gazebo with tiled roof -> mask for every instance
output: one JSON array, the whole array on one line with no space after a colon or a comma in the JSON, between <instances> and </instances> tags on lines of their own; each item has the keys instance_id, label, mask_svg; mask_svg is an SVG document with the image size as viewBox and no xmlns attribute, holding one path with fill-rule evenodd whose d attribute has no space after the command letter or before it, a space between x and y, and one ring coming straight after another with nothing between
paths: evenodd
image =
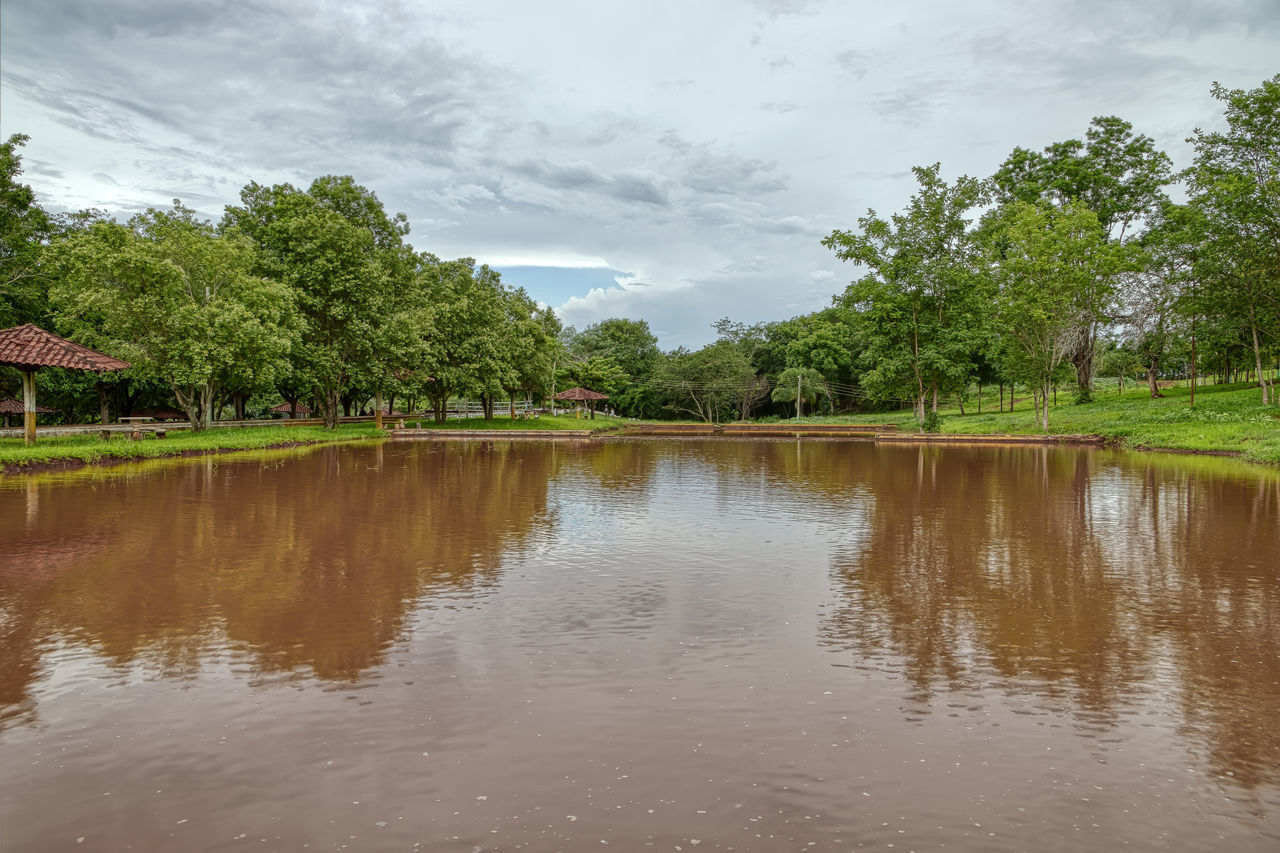
<instances>
[{"instance_id":1,"label":"gazebo with tiled roof","mask_svg":"<svg viewBox=\"0 0 1280 853\"><path fill-rule=\"evenodd\" d=\"M25 410L23 401L13 397L0 398L0 416L3 416L5 428L9 427L9 420L11 416L23 414ZM42 405L37 405L36 410L37 414L44 413L53 413L58 410Z\"/></svg>"},{"instance_id":2,"label":"gazebo with tiled roof","mask_svg":"<svg viewBox=\"0 0 1280 853\"><path fill-rule=\"evenodd\" d=\"M594 418L594 406L596 402L609 399L608 395L582 387L575 387L552 395L553 400L582 402L587 403L590 409L592 418Z\"/></svg>"},{"instance_id":3,"label":"gazebo with tiled roof","mask_svg":"<svg viewBox=\"0 0 1280 853\"><path fill-rule=\"evenodd\" d=\"M24 432L26 444L35 443L36 408L35 371L42 367L56 367L97 372L113 371L129 368L130 364L60 337L31 324L0 330L0 365L16 367L23 375Z\"/></svg>"},{"instance_id":4,"label":"gazebo with tiled roof","mask_svg":"<svg viewBox=\"0 0 1280 853\"><path fill-rule=\"evenodd\" d=\"M270 408L270 412L283 414L287 417L292 418L302 415L310 415L312 410L308 404L299 401L295 405L285 402Z\"/></svg>"}]
</instances>

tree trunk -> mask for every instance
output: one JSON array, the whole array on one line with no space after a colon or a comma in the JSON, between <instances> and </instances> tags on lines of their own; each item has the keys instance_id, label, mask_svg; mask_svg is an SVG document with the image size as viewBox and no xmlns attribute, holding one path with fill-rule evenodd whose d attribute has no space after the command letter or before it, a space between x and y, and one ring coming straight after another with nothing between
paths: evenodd
<instances>
[{"instance_id":1,"label":"tree trunk","mask_svg":"<svg viewBox=\"0 0 1280 853\"><path fill-rule=\"evenodd\" d=\"M1259 332L1255 317L1254 309L1250 306L1250 321L1256 366L1257 380L1262 389L1262 401L1265 406L1271 402L1269 385L1263 373Z\"/></svg>"},{"instance_id":2,"label":"tree trunk","mask_svg":"<svg viewBox=\"0 0 1280 853\"><path fill-rule=\"evenodd\" d=\"M106 383L100 381L97 385L99 399L100 419L101 424L106 425L110 423L110 402Z\"/></svg>"},{"instance_id":3,"label":"tree trunk","mask_svg":"<svg viewBox=\"0 0 1280 853\"><path fill-rule=\"evenodd\" d=\"M1091 322L1088 330L1084 335L1084 340L1077 346L1076 351L1071 354L1071 361L1076 371L1078 388L1080 389L1082 401L1089 401L1093 387L1094 361L1097 333L1095 324Z\"/></svg>"},{"instance_id":4,"label":"tree trunk","mask_svg":"<svg viewBox=\"0 0 1280 853\"><path fill-rule=\"evenodd\" d=\"M196 391L184 392L178 385L170 384L179 405L186 414L193 433L203 430L198 394Z\"/></svg>"},{"instance_id":5,"label":"tree trunk","mask_svg":"<svg viewBox=\"0 0 1280 853\"><path fill-rule=\"evenodd\" d=\"M374 408L374 415L375 427L378 431L382 431L383 427L383 414L382 391L380 387L375 391Z\"/></svg>"},{"instance_id":6,"label":"tree trunk","mask_svg":"<svg viewBox=\"0 0 1280 853\"><path fill-rule=\"evenodd\" d=\"M207 429L211 427L215 407L214 402L216 395L215 390L211 383L206 383L200 390L203 424L203 428Z\"/></svg>"},{"instance_id":7,"label":"tree trunk","mask_svg":"<svg viewBox=\"0 0 1280 853\"><path fill-rule=\"evenodd\" d=\"M1158 382L1158 370L1159 358L1153 357L1149 360L1148 367L1148 382L1151 399L1164 398L1160 392Z\"/></svg>"},{"instance_id":8,"label":"tree trunk","mask_svg":"<svg viewBox=\"0 0 1280 853\"><path fill-rule=\"evenodd\" d=\"M1189 407L1193 408L1194 404L1197 379L1196 340L1195 329L1195 318L1193 315L1192 322L1192 331L1190 343L1190 398Z\"/></svg>"},{"instance_id":9,"label":"tree trunk","mask_svg":"<svg viewBox=\"0 0 1280 853\"><path fill-rule=\"evenodd\" d=\"M333 430L337 427L342 405L340 397L340 389L336 387L323 389L319 399L319 405L326 429Z\"/></svg>"}]
</instances>

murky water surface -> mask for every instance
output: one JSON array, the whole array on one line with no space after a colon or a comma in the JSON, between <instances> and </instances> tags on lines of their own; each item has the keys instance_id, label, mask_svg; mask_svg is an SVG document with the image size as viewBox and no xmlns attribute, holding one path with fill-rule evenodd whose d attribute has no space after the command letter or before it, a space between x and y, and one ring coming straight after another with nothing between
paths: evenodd
<instances>
[{"instance_id":1,"label":"murky water surface","mask_svg":"<svg viewBox=\"0 0 1280 853\"><path fill-rule=\"evenodd\" d=\"M487 443L334 447L240 459L205 459L0 481L0 850L861 850L1280 850L1280 478L1220 461L1027 448L882 448L853 442L640 441L574 445Z\"/></svg>"}]
</instances>

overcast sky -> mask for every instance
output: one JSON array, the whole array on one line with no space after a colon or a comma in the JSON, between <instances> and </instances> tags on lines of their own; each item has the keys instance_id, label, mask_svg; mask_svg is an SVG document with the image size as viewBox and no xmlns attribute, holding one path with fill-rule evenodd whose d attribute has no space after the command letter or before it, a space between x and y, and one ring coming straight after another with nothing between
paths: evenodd
<instances>
[{"instance_id":1,"label":"overcast sky","mask_svg":"<svg viewBox=\"0 0 1280 853\"><path fill-rule=\"evenodd\" d=\"M472 256L495 267L579 328L613 315L647 320L665 348L709 342L715 319L778 320L824 307L856 274L818 244L834 228L850 228L869 206L886 215L902 207L914 189L910 167L941 160L945 177L989 175L1016 145L1032 148L1083 134L1093 116L1116 114L1157 140L1180 168L1189 162L1191 129L1222 124L1209 84L1251 89L1280 70L1280 0L898 0L696 0L629 2L209 0L4 0L0 7L0 133L28 133L24 176L49 209L101 208L121 217L177 199L215 219L247 182L308 184L319 174L349 174L410 220L412 245L444 257Z\"/></svg>"}]
</instances>

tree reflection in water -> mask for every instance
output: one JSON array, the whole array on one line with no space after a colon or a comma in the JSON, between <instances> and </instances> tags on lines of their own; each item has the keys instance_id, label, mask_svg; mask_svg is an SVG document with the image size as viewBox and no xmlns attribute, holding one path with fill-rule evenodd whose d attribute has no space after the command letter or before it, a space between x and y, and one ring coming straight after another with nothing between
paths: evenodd
<instances>
[{"instance_id":1,"label":"tree reflection in water","mask_svg":"<svg viewBox=\"0 0 1280 853\"><path fill-rule=\"evenodd\" d=\"M236 665L248 667L260 678L283 675L345 681L383 662L388 648L402 635L412 608L461 606L480 597L496 582L505 558L556 521L546 499L558 458L536 445L485 442L435 445L412 454L327 446L302 453L264 455L253 461L204 460L50 478L39 487L36 512L10 511L33 500L30 489L0 491L0 546L7 557L0 572L0 598L5 664L0 670L0 712L10 717L32 714L28 694L46 648L62 643L83 645L118 668L137 663L165 677L194 676L218 650L238 649Z\"/></svg>"},{"instance_id":2,"label":"tree reflection in water","mask_svg":"<svg viewBox=\"0 0 1280 853\"><path fill-rule=\"evenodd\" d=\"M822 624L823 643L853 652L860 664L898 668L915 692L912 713L928 712L936 702L988 702L993 690L1038 696L1039 710L1067 710L1085 732L1109 728L1127 711L1164 704L1176 709L1192 748L1203 750L1211 769L1246 786L1280 783L1280 579L1274 554L1280 553L1280 478L1264 471L1255 476L1220 475L1217 461L1036 449L893 448L824 469L823 478L839 477L846 491L867 490L874 495L851 538L832 563L839 605Z\"/></svg>"}]
</instances>

